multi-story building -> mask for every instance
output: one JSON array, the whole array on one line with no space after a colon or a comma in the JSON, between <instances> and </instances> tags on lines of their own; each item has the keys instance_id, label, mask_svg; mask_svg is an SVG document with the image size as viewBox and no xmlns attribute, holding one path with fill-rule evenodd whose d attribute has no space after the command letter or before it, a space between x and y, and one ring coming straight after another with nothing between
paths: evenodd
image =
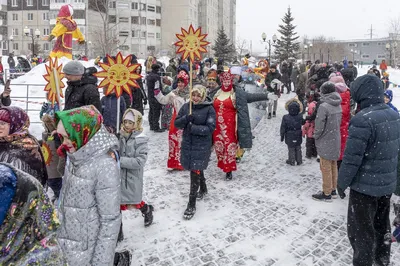
<instances>
[{"instance_id":1,"label":"multi-story building","mask_svg":"<svg viewBox=\"0 0 400 266\"><path fill-rule=\"evenodd\" d=\"M228 38L233 42L235 42L236 34L236 0L219 0L218 3L218 20L219 18L218 24L218 28L219 28L223 27L225 32L226 33Z\"/></svg>"},{"instance_id":2,"label":"multi-story building","mask_svg":"<svg viewBox=\"0 0 400 266\"><path fill-rule=\"evenodd\" d=\"M216 39L217 39L219 26L219 0L200 0L199 7L199 24L202 28L202 32L206 33L208 34L207 39L211 44L214 44ZM211 48L208 49L208 54L212 54Z\"/></svg>"},{"instance_id":3,"label":"multi-story building","mask_svg":"<svg viewBox=\"0 0 400 266\"><path fill-rule=\"evenodd\" d=\"M47 37L50 33L49 12L49 0L7 0L7 17L8 37L12 37L13 42L10 42L10 52L13 51L17 55L30 55L34 49L36 54L48 54L50 50L50 43L46 42Z\"/></svg>"},{"instance_id":4,"label":"multi-story building","mask_svg":"<svg viewBox=\"0 0 400 266\"><path fill-rule=\"evenodd\" d=\"M140 58L144 58L150 54L156 55L160 52L161 46L162 11L161 0L117 0L110 2L109 11L109 21L112 25L113 32L116 32L116 36L118 44L118 50L125 54L134 54Z\"/></svg>"},{"instance_id":5,"label":"multi-story building","mask_svg":"<svg viewBox=\"0 0 400 266\"><path fill-rule=\"evenodd\" d=\"M10 39L7 32L7 6L0 3L0 55L7 55L8 53L8 47Z\"/></svg>"}]
</instances>

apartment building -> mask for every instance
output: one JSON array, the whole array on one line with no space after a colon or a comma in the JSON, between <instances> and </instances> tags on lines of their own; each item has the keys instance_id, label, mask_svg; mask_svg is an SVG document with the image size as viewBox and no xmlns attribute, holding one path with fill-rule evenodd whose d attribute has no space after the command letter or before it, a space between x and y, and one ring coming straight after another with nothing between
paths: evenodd
<instances>
[{"instance_id":1,"label":"apartment building","mask_svg":"<svg viewBox=\"0 0 400 266\"><path fill-rule=\"evenodd\" d=\"M50 0L7 0L7 20L8 38L12 37L12 43L10 40L10 52L12 51L17 55L28 55L32 54L33 43L35 43L35 53L39 53L46 55L51 51L50 43L46 41L47 37L50 33L49 12ZM28 36L24 33L28 30Z\"/></svg>"},{"instance_id":2,"label":"apartment building","mask_svg":"<svg viewBox=\"0 0 400 266\"><path fill-rule=\"evenodd\" d=\"M213 44L217 38L218 34L219 24L219 15L218 17L219 9L219 0L201 0L199 4L199 24L202 28L203 32L208 34L207 39L207 41L211 42ZM212 54L211 48L207 49L209 50L208 55Z\"/></svg>"},{"instance_id":3,"label":"apartment building","mask_svg":"<svg viewBox=\"0 0 400 266\"><path fill-rule=\"evenodd\" d=\"M116 34L118 45L118 50L122 52L125 55L133 53L140 58L144 58L150 54L154 55L159 54L161 48L162 28L162 3L164 4L165 0L161 1L161 0L117 0L110 2L109 11L109 21L112 25L113 30Z\"/></svg>"},{"instance_id":4,"label":"apartment building","mask_svg":"<svg viewBox=\"0 0 400 266\"><path fill-rule=\"evenodd\" d=\"M0 55L7 55L8 53L8 47L10 40L9 35L8 37L7 22L7 7L5 4L1 4L0 2Z\"/></svg>"}]
</instances>

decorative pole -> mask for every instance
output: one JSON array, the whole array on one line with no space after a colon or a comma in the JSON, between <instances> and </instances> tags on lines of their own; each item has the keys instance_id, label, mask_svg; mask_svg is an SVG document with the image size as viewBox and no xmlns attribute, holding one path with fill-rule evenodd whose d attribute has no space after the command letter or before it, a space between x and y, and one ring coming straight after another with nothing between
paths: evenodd
<instances>
[{"instance_id":1,"label":"decorative pole","mask_svg":"<svg viewBox=\"0 0 400 266\"><path fill-rule=\"evenodd\" d=\"M62 80L64 77L64 73L62 73L62 64L58 65L58 60L56 57L55 59L49 58L49 65L45 65L46 70L47 74L43 75L44 79L48 82L45 87L44 91L46 91L48 95L47 96L48 101L52 102L52 107L57 102L59 106L59 109L62 110L61 105L61 101L60 97L64 97L63 94L62 90L65 86Z\"/></svg>"}]
</instances>

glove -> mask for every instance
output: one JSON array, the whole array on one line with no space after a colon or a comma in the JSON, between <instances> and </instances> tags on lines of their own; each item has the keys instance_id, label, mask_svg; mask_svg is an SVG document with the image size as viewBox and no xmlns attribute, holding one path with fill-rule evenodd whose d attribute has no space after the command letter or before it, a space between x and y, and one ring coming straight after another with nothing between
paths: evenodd
<instances>
[{"instance_id":1,"label":"glove","mask_svg":"<svg viewBox=\"0 0 400 266\"><path fill-rule=\"evenodd\" d=\"M52 41L55 37L54 35L49 35L48 37L48 41Z\"/></svg>"},{"instance_id":2,"label":"glove","mask_svg":"<svg viewBox=\"0 0 400 266\"><path fill-rule=\"evenodd\" d=\"M154 90L154 95L156 96L162 91L159 90Z\"/></svg>"},{"instance_id":3,"label":"glove","mask_svg":"<svg viewBox=\"0 0 400 266\"><path fill-rule=\"evenodd\" d=\"M337 187L337 191L339 196L340 196L341 199L344 199L346 197L345 190L341 189L343 188Z\"/></svg>"},{"instance_id":4,"label":"glove","mask_svg":"<svg viewBox=\"0 0 400 266\"><path fill-rule=\"evenodd\" d=\"M79 43L77 44L81 45L85 44L86 41L84 40L82 40L77 42Z\"/></svg>"},{"instance_id":5,"label":"glove","mask_svg":"<svg viewBox=\"0 0 400 266\"><path fill-rule=\"evenodd\" d=\"M194 119L194 117L191 113L191 115L187 115L187 119L188 123L193 123Z\"/></svg>"},{"instance_id":6,"label":"glove","mask_svg":"<svg viewBox=\"0 0 400 266\"><path fill-rule=\"evenodd\" d=\"M144 99L143 102L144 105L147 105L148 102L147 99Z\"/></svg>"}]
</instances>

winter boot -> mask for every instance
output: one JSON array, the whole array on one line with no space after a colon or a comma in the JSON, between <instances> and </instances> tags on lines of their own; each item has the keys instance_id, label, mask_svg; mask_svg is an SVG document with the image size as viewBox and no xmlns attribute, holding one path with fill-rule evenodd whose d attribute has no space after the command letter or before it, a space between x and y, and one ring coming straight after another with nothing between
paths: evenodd
<instances>
[{"instance_id":1,"label":"winter boot","mask_svg":"<svg viewBox=\"0 0 400 266\"><path fill-rule=\"evenodd\" d=\"M125 250L126 251L117 252L115 253L114 260L114 266L129 266L131 263L132 259L132 255L129 251Z\"/></svg>"},{"instance_id":2,"label":"winter boot","mask_svg":"<svg viewBox=\"0 0 400 266\"><path fill-rule=\"evenodd\" d=\"M277 112L273 111L272 116L275 117L276 117L276 113Z\"/></svg>"},{"instance_id":3,"label":"winter boot","mask_svg":"<svg viewBox=\"0 0 400 266\"><path fill-rule=\"evenodd\" d=\"M189 202L183 216L184 219L188 220L192 219L194 215L196 212L196 195L190 195L189 198Z\"/></svg>"},{"instance_id":4,"label":"winter boot","mask_svg":"<svg viewBox=\"0 0 400 266\"><path fill-rule=\"evenodd\" d=\"M117 240L117 243L122 242L124 240L123 227L122 220L121 223L120 228Z\"/></svg>"},{"instance_id":5,"label":"winter boot","mask_svg":"<svg viewBox=\"0 0 400 266\"><path fill-rule=\"evenodd\" d=\"M144 216L144 223L145 227L146 227L150 226L153 222L153 213L154 209L152 205L145 204L140 210L142 213L143 218Z\"/></svg>"},{"instance_id":6,"label":"winter boot","mask_svg":"<svg viewBox=\"0 0 400 266\"><path fill-rule=\"evenodd\" d=\"M207 187L206 184L206 180L204 176L204 175L203 171L201 174L200 181L200 188L197 194L197 199L201 200L202 198L203 200L204 195L208 193Z\"/></svg>"},{"instance_id":7,"label":"winter boot","mask_svg":"<svg viewBox=\"0 0 400 266\"><path fill-rule=\"evenodd\" d=\"M227 172L226 175L226 180L228 181L232 180L233 176L232 177L232 172Z\"/></svg>"},{"instance_id":8,"label":"winter boot","mask_svg":"<svg viewBox=\"0 0 400 266\"><path fill-rule=\"evenodd\" d=\"M286 160L286 164L288 164L292 166L295 166L295 162L294 161Z\"/></svg>"},{"instance_id":9,"label":"winter boot","mask_svg":"<svg viewBox=\"0 0 400 266\"><path fill-rule=\"evenodd\" d=\"M330 195L326 195L322 192L312 195L312 198L315 200L323 201L327 202L331 202L332 200L332 196Z\"/></svg>"},{"instance_id":10,"label":"winter boot","mask_svg":"<svg viewBox=\"0 0 400 266\"><path fill-rule=\"evenodd\" d=\"M268 113L268 119L271 119L272 115L271 117L271 113Z\"/></svg>"}]
</instances>

